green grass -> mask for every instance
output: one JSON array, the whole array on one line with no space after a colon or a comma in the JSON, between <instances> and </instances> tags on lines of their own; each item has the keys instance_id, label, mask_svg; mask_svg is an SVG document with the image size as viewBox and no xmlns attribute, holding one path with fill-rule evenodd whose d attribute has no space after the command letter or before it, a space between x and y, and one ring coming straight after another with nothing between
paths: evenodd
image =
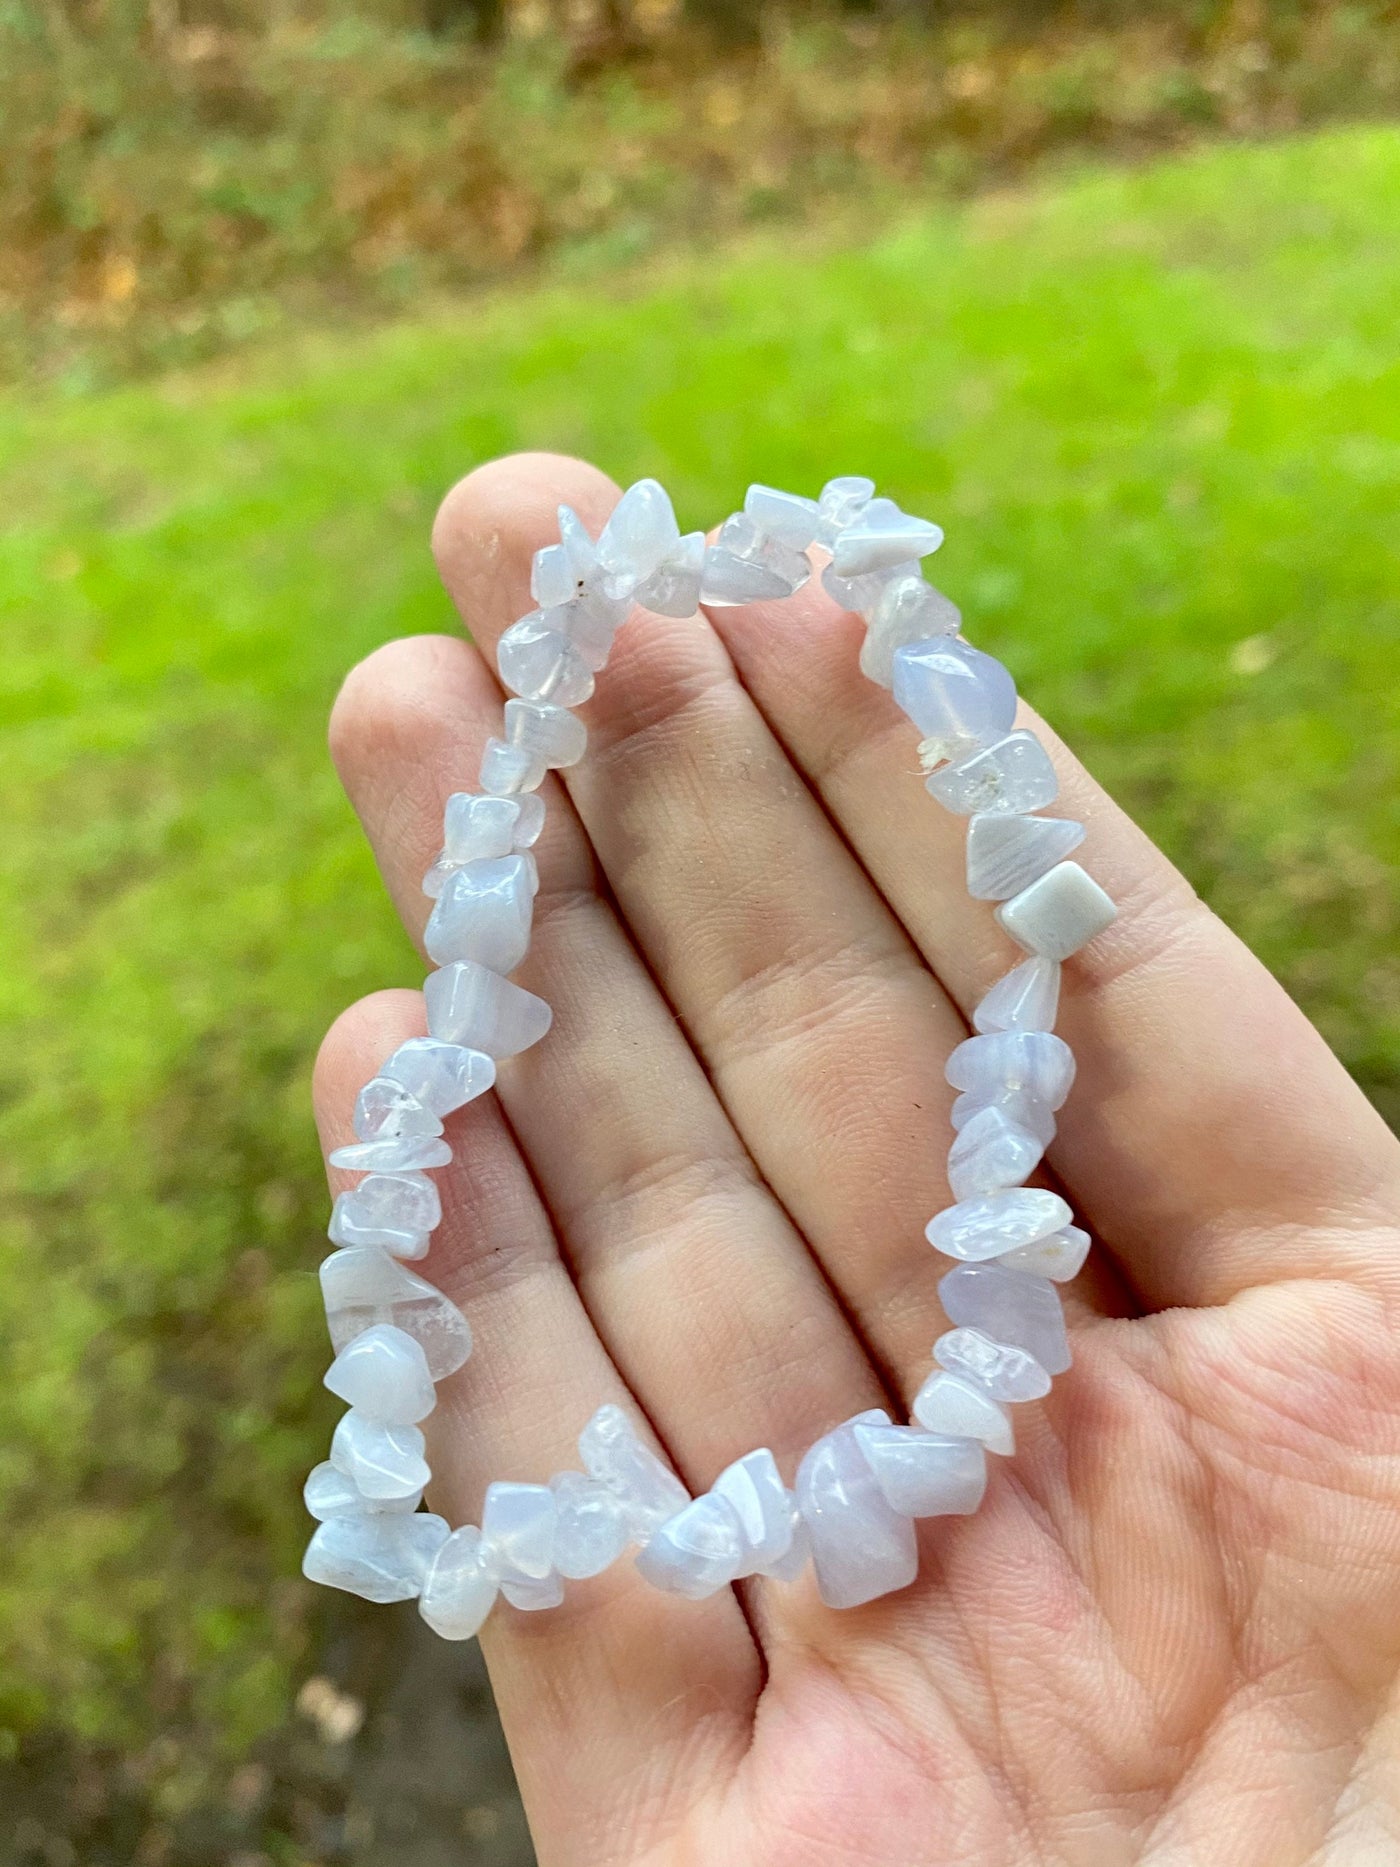
<instances>
[{"instance_id":1,"label":"green grass","mask_svg":"<svg viewBox=\"0 0 1400 1867\"><path fill-rule=\"evenodd\" d=\"M1400 498L1400 133L1385 128L1192 156L1145 172L1073 177L1053 190L915 218L862 253L755 247L614 291L535 292L352 343L313 343L228 372L74 402L0 405L5 740L3 1270L0 1280L0 1721L16 1733L50 1724L103 1743L238 1744L283 1715L311 1609L294 1573L304 1527L295 1490L330 1423L314 1278L325 1208L306 1097L321 1028L355 994L418 976L327 767L322 723L342 672L387 636L451 625L424 547L433 506L452 477L497 451L541 444L592 454L620 478L655 471L693 524L722 516L752 476L813 491L828 473L864 469L949 532L937 573L988 645L1300 996L1384 1107L1399 1109L1400 593L1395 534Z\"/></svg>"}]
</instances>

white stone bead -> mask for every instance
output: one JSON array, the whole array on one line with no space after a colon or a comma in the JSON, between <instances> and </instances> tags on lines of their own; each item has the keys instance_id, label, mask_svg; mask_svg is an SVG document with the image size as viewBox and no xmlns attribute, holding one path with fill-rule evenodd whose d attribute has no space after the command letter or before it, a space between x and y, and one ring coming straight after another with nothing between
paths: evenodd
<instances>
[{"instance_id":1,"label":"white stone bead","mask_svg":"<svg viewBox=\"0 0 1400 1867\"><path fill-rule=\"evenodd\" d=\"M762 534L798 551L804 551L815 541L820 515L818 501L755 483L747 489L743 510Z\"/></svg>"},{"instance_id":2,"label":"white stone bead","mask_svg":"<svg viewBox=\"0 0 1400 1867\"><path fill-rule=\"evenodd\" d=\"M574 581L574 600L591 613L601 627L614 630L624 621L632 606L631 592L624 587L619 589L616 573L609 573L600 562L597 548L577 514L565 504L558 508L561 547L565 552Z\"/></svg>"},{"instance_id":3,"label":"white stone bead","mask_svg":"<svg viewBox=\"0 0 1400 1867\"><path fill-rule=\"evenodd\" d=\"M330 1450L330 1462L352 1480L358 1490L368 1497L385 1499L404 1498L423 1491L431 1475L425 1459L425 1439L417 1425L385 1425L351 1410L337 1423Z\"/></svg>"},{"instance_id":4,"label":"white stone bead","mask_svg":"<svg viewBox=\"0 0 1400 1867\"><path fill-rule=\"evenodd\" d=\"M360 1225L355 1218L355 1193L347 1193L336 1196L327 1233L330 1239L336 1245L350 1248L368 1246L383 1248L397 1257L413 1260L423 1257L429 1249L430 1237L428 1230L405 1229L378 1224Z\"/></svg>"},{"instance_id":5,"label":"white stone bead","mask_svg":"<svg viewBox=\"0 0 1400 1867\"><path fill-rule=\"evenodd\" d=\"M305 1483L303 1495L306 1508L311 1516L321 1521L343 1516L411 1513L418 1508L422 1495L420 1491L398 1499L376 1499L365 1496L345 1474L327 1460L314 1467Z\"/></svg>"},{"instance_id":6,"label":"white stone bead","mask_svg":"<svg viewBox=\"0 0 1400 1867\"><path fill-rule=\"evenodd\" d=\"M984 1447L976 1438L931 1435L902 1425L856 1425L853 1434L887 1505L901 1516L918 1519L936 1516L970 1514L978 1508L984 1494L987 1476Z\"/></svg>"},{"instance_id":7,"label":"white stone bead","mask_svg":"<svg viewBox=\"0 0 1400 1867\"><path fill-rule=\"evenodd\" d=\"M987 1108L994 1107L1006 1114L1008 1118L1035 1136L1043 1147L1048 1147L1056 1132L1055 1116L1047 1104L1020 1091L1003 1087L995 1090L965 1092L954 1099L950 1113L951 1126L958 1133Z\"/></svg>"},{"instance_id":8,"label":"white stone bead","mask_svg":"<svg viewBox=\"0 0 1400 1867\"><path fill-rule=\"evenodd\" d=\"M817 541L829 550L841 532L853 522L875 494L875 482L862 476L839 476L825 483L818 501L819 516Z\"/></svg>"},{"instance_id":9,"label":"white stone bead","mask_svg":"<svg viewBox=\"0 0 1400 1867\"><path fill-rule=\"evenodd\" d=\"M839 576L831 563L822 571L821 580L824 589L840 607L858 614L868 623L880 609L889 587L920 576L917 560L905 562L852 577Z\"/></svg>"},{"instance_id":10,"label":"white stone bead","mask_svg":"<svg viewBox=\"0 0 1400 1867\"><path fill-rule=\"evenodd\" d=\"M491 796L459 791L449 796L444 807L442 858L454 865L511 854L516 846L516 835L523 804L527 802L535 806L543 818L543 803L533 796L527 799Z\"/></svg>"},{"instance_id":11,"label":"white stone bead","mask_svg":"<svg viewBox=\"0 0 1400 1867\"><path fill-rule=\"evenodd\" d=\"M974 1036L961 1042L950 1055L945 1070L947 1081L954 1087L973 1093L996 1095L1005 1090L1020 1091L1055 1110L1061 1107L1073 1083L1076 1065L1068 1045L1052 1033L1017 1031Z\"/></svg>"},{"instance_id":12,"label":"white stone bead","mask_svg":"<svg viewBox=\"0 0 1400 1867\"><path fill-rule=\"evenodd\" d=\"M946 1370L980 1386L996 1401L1005 1403L1033 1401L1050 1392L1051 1378L1042 1366L1022 1349L996 1341L978 1329L956 1328L939 1337L934 1346L934 1359Z\"/></svg>"},{"instance_id":13,"label":"white stone bead","mask_svg":"<svg viewBox=\"0 0 1400 1867\"><path fill-rule=\"evenodd\" d=\"M1015 1187L964 1200L940 1212L928 1223L925 1233L929 1243L944 1254L973 1264L1055 1233L1072 1220L1071 1209L1061 1196L1048 1190Z\"/></svg>"},{"instance_id":14,"label":"white stone bead","mask_svg":"<svg viewBox=\"0 0 1400 1867\"><path fill-rule=\"evenodd\" d=\"M682 619L693 616L699 607L706 548L705 533L696 532L681 537L668 555L636 589L635 599L639 606L655 614Z\"/></svg>"},{"instance_id":15,"label":"white stone bead","mask_svg":"<svg viewBox=\"0 0 1400 1867\"><path fill-rule=\"evenodd\" d=\"M443 1133L443 1123L401 1084L377 1076L359 1092L353 1114L353 1128L360 1141L368 1141L405 1136L437 1136Z\"/></svg>"},{"instance_id":16,"label":"white stone bead","mask_svg":"<svg viewBox=\"0 0 1400 1867\"><path fill-rule=\"evenodd\" d=\"M567 1579L585 1579L601 1573L619 1558L631 1538L623 1500L597 1480L577 1472L567 1471L556 1474L548 1481L556 1503L556 1521L552 1551L553 1568Z\"/></svg>"},{"instance_id":17,"label":"white stone bead","mask_svg":"<svg viewBox=\"0 0 1400 1867\"><path fill-rule=\"evenodd\" d=\"M636 1566L645 1579L659 1589L691 1599L704 1599L737 1578L745 1551L741 1526L735 1510L724 1498L710 1492L695 1499L657 1528L636 1557Z\"/></svg>"},{"instance_id":18,"label":"white stone bead","mask_svg":"<svg viewBox=\"0 0 1400 1867\"><path fill-rule=\"evenodd\" d=\"M977 813L1024 814L1051 804L1058 792L1058 783L1052 763L1042 744L1029 732L1019 729L993 744L930 775L925 787L944 807L957 814L970 816Z\"/></svg>"},{"instance_id":19,"label":"white stone bead","mask_svg":"<svg viewBox=\"0 0 1400 1867\"><path fill-rule=\"evenodd\" d=\"M958 1132L948 1156L948 1183L955 1200L961 1202L1004 1189L1022 1185L1039 1163L1044 1150L1036 1135L1016 1122L1001 1106L989 1106L981 1111Z\"/></svg>"},{"instance_id":20,"label":"white stone bead","mask_svg":"<svg viewBox=\"0 0 1400 1867\"><path fill-rule=\"evenodd\" d=\"M889 1424L888 1415L876 1410L859 1415L816 1441L799 1465L795 1488L800 1512L810 1537L814 1568L821 1599L831 1608L854 1607L909 1585L918 1574L917 1542L912 1520L889 1507L854 1432L858 1424Z\"/></svg>"},{"instance_id":21,"label":"white stone bead","mask_svg":"<svg viewBox=\"0 0 1400 1867\"><path fill-rule=\"evenodd\" d=\"M889 688L893 681L894 657L898 650L913 643L957 635L961 622L961 612L949 599L928 582L915 569L893 574L885 580L868 612L868 628L858 661L863 676Z\"/></svg>"},{"instance_id":22,"label":"white stone bead","mask_svg":"<svg viewBox=\"0 0 1400 1867\"><path fill-rule=\"evenodd\" d=\"M635 483L622 494L597 541L597 559L612 581L612 588L634 588L645 581L672 551L680 539L679 529L669 495L656 480L648 478Z\"/></svg>"},{"instance_id":23,"label":"white stone bead","mask_svg":"<svg viewBox=\"0 0 1400 1867\"><path fill-rule=\"evenodd\" d=\"M1061 1304L1055 1286L1047 1280L991 1262L962 1262L941 1279L937 1291L951 1323L975 1328L996 1341L1021 1348L1053 1376L1068 1370L1071 1360Z\"/></svg>"},{"instance_id":24,"label":"white stone bead","mask_svg":"<svg viewBox=\"0 0 1400 1867\"><path fill-rule=\"evenodd\" d=\"M429 1031L435 1037L484 1052L497 1061L522 1052L543 1037L552 1024L552 1011L543 1000L479 964L468 961L454 964L430 974L423 985Z\"/></svg>"},{"instance_id":25,"label":"white stone bead","mask_svg":"<svg viewBox=\"0 0 1400 1867\"><path fill-rule=\"evenodd\" d=\"M1073 820L977 812L969 821L967 844L967 890L975 899L1000 901L1016 894L1057 864L1084 841L1084 825Z\"/></svg>"},{"instance_id":26,"label":"white stone bead","mask_svg":"<svg viewBox=\"0 0 1400 1867\"><path fill-rule=\"evenodd\" d=\"M576 716L563 707L517 699L507 701L504 709L506 737L509 743L525 750L548 769L562 769L574 765L583 757L587 744L587 730Z\"/></svg>"},{"instance_id":27,"label":"white stone bead","mask_svg":"<svg viewBox=\"0 0 1400 1867\"><path fill-rule=\"evenodd\" d=\"M1017 701L1015 683L1005 666L993 658L957 639L941 636L905 645L893 657L893 697L927 741L935 742L943 758L963 758L976 747L1004 738L1014 724Z\"/></svg>"},{"instance_id":28,"label":"white stone bead","mask_svg":"<svg viewBox=\"0 0 1400 1867\"><path fill-rule=\"evenodd\" d=\"M789 597L806 584L812 569L804 554L762 533L749 515L738 513L727 519L705 554L701 601L720 607Z\"/></svg>"},{"instance_id":29,"label":"white stone bead","mask_svg":"<svg viewBox=\"0 0 1400 1867\"><path fill-rule=\"evenodd\" d=\"M438 1548L423 1581L419 1598L419 1611L426 1624L447 1640L464 1640L474 1636L488 1616L497 1596L497 1585L482 1555L480 1530L468 1524L452 1533Z\"/></svg>"},{"instance_id":30,"label":"white stone bead","mask_svg":"<svg viewBox=\"0 0 1400 1867\"><path fill-rule=\"evenodd\" d=\"M547 1485L497 1481L486 1488L481 1528L484 1553L502 1580L543 1580L552 1573L552 1552L557 1515L555 1495Z\"/></svg>"},{"instance_id":31,"label":"white stone bead","mask_svg":"<svg viewBox=\"0 0 1400 1867\"><path fill-rule=\"evenodd\" d=\"M973 1025L978 1034L993 1034L1006 1031L1052 1031L1057 1017L1062 972L1057 961L1035 956L1020 964L996 982L973 1010Z\"/></svg>"},{"instance_id":32,"label":"white stone bead","mask_svg":"<svg viewBox=\"0 0 1400 1867\"><path fill-rule=\"evenodd\" d=\"M536 791L546 775L547 768L542 759L526 747L495 737L488 740L483 752L479 773L479 782L483 792L491 795L510 796Z\"/></svg>"},{"instance_id":33,"label":"white stone bead","mask_svg":"<svg viewBox=\"0 0 1400 1867\"><path fill-rule=\"evenodd\" d=\"M913 1416L931 1433L953 1437L970 1437L981 1441L989 1451L1008 1456L1014 1452L1014 1434L1010 1415L982 1389L959 1377L937 1369L923 1384L913 1404Z\"/></svg>"},{"instance_id":34,"label":"white stone bead","mask_svg":"<svg viewBox=\"0 0 1400 1867\"><path fill-rule=\"evenodd\" d=\"M1017 943L1029 951L1061 962L1068 958L1113 923L1118 911L1108 894L1076 863L1068 861L1059 863L996 910L996 918Z\"/></svg>"},{"instance_id":35,"label":"white stone bead","mask_svg":"<svg viewBox=\"0 0 1400 1867\"><path fill-rule=\"evenodd\" d=\"M406 1040L380 1068L380 1077L401 1085L437 1116L447 1115L489 1090L496 1081L494 1060L481 1051L427 1037Z\"/></svg>"},{"instance_id":36,"label":"white stone bead","mask_svg":"<svg viewBox=\"0 0 1400 1867\"><path fill-rule=\"evenodd\" d=\"M794 1518L791 1495L783 1483L772 1451L764 1447L742 1457L726 1468L715 1481L711 1492L725 1499L739 1519L744 1539L744 1555L739 1574L769 1573L786 1558L793 1540Z\"/></svg>"},{"instance_id":37,"label":"white stone bead","mask_svg":"<svg viewBox=\"0 0 1400 1867\"><path fill-rule=\"evenodd\" d=\"M577 584L567 551L561 543L544 547L536 551L532 560L530 587L532 597L542 610L559 606L571 600L577 593Z\"/></svg>"},{"instance_id":38,"label":"white stone bead","mask_svg":"<svg viewBox=\"0 0 1400 1867\"><path fill-rule=\"evenodd\" d=\"M621 1498L627 1509L631 1534L644 1540L659 1524L681 1511L689 1501L689 1494L678 1478L637 1438L624 1412L614 1404L600 1407L579 1435L578 1447L586 1471Z\"/></svg>"},{"instance_id":39,"label":"white stone bead","mask_svg":"<svg viewBox=\"0 0 1400 1867\"><path fill-rule=\"evenodd\" d=\"M1059 1282L1066 1282L1078 1275L1087 1257L1091 1242L1089 1234L1077 1226L1071 1225L1046 1238L1003 1255L999 1261L1007 1267Z\"/></svg>"},{"instance_id":40,"label":"white stone bead","mask_svg":"<svg viewBox=\"0 0 1400 1867\"><path fill-rule=\"evenodd\" d=\"M340 1589L379 1604L412 1599L418 1595L434 1558L450 1533L443 1518L423 1513L396 1515L337 1516L321 1523L312 1537L303 1560L303 1574L313 1582Z\"/></svg>"},{"instance_id":41,"label":"white stone bead","mask_svg":"<svg viewBox=\"0 0 1400 1867\"><path fill-rule=\"evenodd\" d=\"M904 514L893 500L872 497L835 539L832 548L832 564L838 576L851 577L923 557L939 549L944 535L939 525Z\"/></svg>"},{"instance_id":42,"label":"white stone bead","mask_svg":"<svg viewBox=\"0 0 1400 1867\"><path fill-rule=\"evenodd\" d=\"M441 1381L465 1363L473 1348L470 1326L460 1310L442 1292L382 1250L364 1245L335 1251L320 1266L319 1275L332 1344L338 1353L366 1330L386 1323L412 1337L423 1351L432 1381Z\"/></svg>"},{"instance_id":43,"label":"white stone bead","mask_svg":"<svg viewBox=\"0 0 1400 1867\"><path fill-rule=\"evenodd\" d=\"M330 1166L350 1171L392 1174L426 1170L446 1165L452 1160L451 1148L440 1136L401 1135L341 1146L328 1156Z\"/></svg>"},{"instance_id":44,"label":"white stone bead","mask_svg":"<svg viewBox=\"0 0 1400 1867\"><path fill-rule=\"evenodd\" d=\"M500 1586L501 1595L512 1607L525 1612L549 1610L562 1604L565 1592L562 1578L555 1572L543 1578L517 1578L503 1579Z\"/></svg>"},{"instance_id":45,"label":"white stone bead","mask_svg":"<svg viewBox=\"0 0 1400 1867\"><path fill-rule=\"evenodd\" d=\"M420 1172L401 1175L368 1175L352 1191L340 1194L335 1201L328 1234L334 1243L347 1246L379 1246L402 1258L417 1258L427 1253L429 1232L441 1221L440 1199L434 1183Z\"/></svg>"},{"instance_id":46,"label":"white stone bead","mask_svg":"<svg viewBox=\"0 0 1400 1867\"><path fill-rule=\"evenodd\" d=\"M430 958L440 966L468 960L504 975L520 964L529 947L534 899L527 856L514 855L472 862L458 868L446 883L425 928L424 944Z\"/></svg>"},{"instance_id":47,"label":"white stone bead","mask_svg":"<svg viewBox=\"0 0 1400 1867\"><path fill-rule=\"evenodd\" d=\"M497 664L502 682L509 691L531 702L548 702L564 707L579 706L591 697L595 688L594 676L581 653L560 625L563 619L551 610L537 610L516 622L500 636L497 647Z\"/></svg>"},{"instance_id":48,"label":"white stone bead","mask_svg":"<svg viewBox=\"0 0 1400 1867\"><path fill-rule=\"evenodd\" d=\"M424 1352L416 1340L391 1324L376 1324L342 1347L324 1377L324 1385L360 1415L387 1425L410 1425L418 1423L434 1409L436 1395Z\"/></svg>"}]
</instances>

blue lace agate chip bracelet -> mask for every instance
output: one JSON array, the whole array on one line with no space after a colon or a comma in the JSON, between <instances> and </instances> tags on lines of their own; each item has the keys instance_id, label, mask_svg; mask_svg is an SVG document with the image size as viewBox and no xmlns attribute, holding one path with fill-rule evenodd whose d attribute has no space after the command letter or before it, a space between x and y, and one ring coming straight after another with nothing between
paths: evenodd
<instances>
[{"instance_id":1,"label":"blue lace agate chip bracelet","mask_svg":"<svg viewBox=\"0 0 1400 1867\"><path fill-rule=\"evenodd\" d=\"M416 1598L426 1623L449 1640L473 1636L500 1595L520 1611L558 1605L566 1582L599 1574L635 1545L637 1569L657 1588L697 1600L748 1576L793 1581L811 1560L822 1600L840 1609L904 1588L917 1576L916 1518L975 1511L985 1488L987 1455L1014 1451L1009 1404L1041 1398L1071 1362L1057 1284L1077 1274L1090 1242L1057 1192L1025 1187L1049 1142L1076 1069L1070 1048L1054 1032L1062 963L1114 920L1113 902L1070 856L1085 836L1081 823L1036 814L1055 801L1058 779L1034 734L1015 729L1016 687L1003 665L959 639L959 610L923 578L919 563L943 541L938 526L907 515L863 478L838 478L814 500L755 485L709 545L701 532L682 536L663 487L645 479L624 494L596 542L570 508L560 508L560 540L535 554L530 588L537 607L500 637L497 668L508 691L502 735L486 743L476 790L446 800L442 850L422 884L434 904L424 940L435 967L424 987L428 1036L402 1043L357 1097L353 1143L330 1154L330 1165L364 1176L335 1200L321 1280L335 1358L324 1381L349 1406L304 1493L317 1527L303 1561L307 1577L379 1602ZM508 978L530 943L544 775L583 758L587 731L576 716L634 605L665 616L790 597L812 576L812 547L829 556L821 580L833 598L868 624L859 664L914 721L928 790L945 809L968 818L967 885L1029 956L990 988L946 1068L956 1096L947 1177L955 1202L927 1225L928 1241L956 1262L937 1287L949 1321L907 1426L867 1411L825 1433L802 1458L790 1490L767 1448L746 1453L695 1499L612 1404L599 1409L578 1438L582 1471L487 1486L479 1526L456 1528L419 1508L430 1475L420 1423L434 1407L435 1385L467 1361L472 1335L460 1310L407 1265L425 1254L442 1209L430 1172L451 1161L442 1118L493 1086L497 1065L545 1036L551 1008Z\"/></svg>"}]
</instances>

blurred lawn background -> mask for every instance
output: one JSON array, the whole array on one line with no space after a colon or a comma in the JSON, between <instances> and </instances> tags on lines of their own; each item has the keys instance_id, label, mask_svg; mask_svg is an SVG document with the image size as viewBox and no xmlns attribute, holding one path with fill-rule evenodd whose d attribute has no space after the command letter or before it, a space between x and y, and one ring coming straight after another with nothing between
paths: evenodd
<instances>
[{"instance_id":1,"label":"blurred lawn background","mask_svg":"<svg viewBox=\"0 0 1400 1867\"><path fill-rule=\"evenodd\" d=\"M329 1431L317 1286L326 1204L308 1109L309 1066L324 1025L359 992L420 977L327 766L323 721L343 671L387 636L453 626L424 545L440 492L474 462L522 445L578 450L625 480L655 472L690 525L716 522L754 477L812 492L832 472L863 470L949 531L935 574L1029 693L1300 998L1392 1121L1400 1120L1400 563L1400 132L1384 125L1301 132L1299 122L1400 97L1400 25L1389 8L1167 8L1140 18L862 13L700 20L659 9L423 22L64 12L0 12L0 242L10 238L0 317L14 382L0 391L0 597L7 860L0 872L0 1123L0 1862L36 1867L312 1867L528 1860L474 1661L416 1641L411 1615L359 1610L300 1584L300 1480ZM376 213L317 216L342 186L352 106L396 147L404 239L375 248ZM531 238L490 246L485 198L461 151L485 119L532 180ZM230 237L214 182L247 166L269 216ZM262 110L210 116L203 34ZM412 65L419 116L395 103L385 47ZM762 199L744 165L778 142L790 153ZM1045 105L1046 73L1075 70L1078 105ZM1198 139L1200 128L1274 131L1255 144ZM1105 164L1114 155L1193 141L1163 160ZM582 226L560 215L572 186L594 203Z\"/></svg>"}]
</instances>

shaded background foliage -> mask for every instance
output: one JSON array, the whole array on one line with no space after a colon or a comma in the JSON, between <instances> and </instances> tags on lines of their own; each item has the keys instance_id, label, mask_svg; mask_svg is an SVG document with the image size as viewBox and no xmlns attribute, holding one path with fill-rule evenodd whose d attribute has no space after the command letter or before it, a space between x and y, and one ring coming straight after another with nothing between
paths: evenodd
<instances>
[{"instance_id":1,"label":"shaded background foliage","mask_svg":"<svg viewBox=\"0 0 1400 1867\"><path fill-rule=\"evenodd\" d=\"M1400 132L1298 133L1331 116L1384 115L1400 96L1400 14L1377 5L679 7L666 0L472 7L212 0L0 0L0 696L7 830L0 889L0 1862L5 1867L314 1867L529 1861L476 1658L420 1638L411 1611L369 1614L299 1583L299 1481L329 1432L316 1283L326 1204L307 1108L309 1063L323 1025L359 991L419 978L323 757L323 719L341 673L388 635L452 626L422 545L440 491L470 464L515 445L569 447L672 485L687 523L712 523L755 476L803 487L862 463L950 532L938 573L993 649L1307 1006L1392 1121L1400 1117L1400 705L1395 513L1400 486Z\"/></svg>"}]
</instances>

